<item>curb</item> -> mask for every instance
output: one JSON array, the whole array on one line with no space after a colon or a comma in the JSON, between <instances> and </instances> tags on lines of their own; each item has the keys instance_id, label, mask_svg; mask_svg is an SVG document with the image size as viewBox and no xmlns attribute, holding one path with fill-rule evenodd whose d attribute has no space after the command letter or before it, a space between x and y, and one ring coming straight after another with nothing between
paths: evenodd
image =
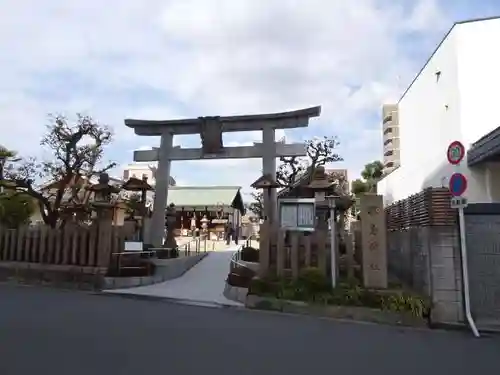
<instances>
[{"instance_id":1,"label":"curb","mask_svg":"<svg viewBox=\"0 0 500 375\"><path fill-rule=\"evenodd\" d=\"M249 308L243 305L239 306L220 303L207 301L194 300L146 295L131 294L107 292L98 292L94 295L118 297L134 300L151 301L159 302L182 305L194 306L208 308L215 308L238 311L245 311L251 313L257 313L278 316L285 316L295 318L317 319L344 324L350 324L393 327L393 328L403 330L412 330L424 332L447 332L443 329L430 329L426 327L416 327L391 325L359 320L346 319L306 314L302 314L253 308Z\"/></svg>"},{"instance_id":2,"label":"curb","mask_svg":"<svg viewBox=\"0 0 500 375\"><path fill-rule=\"evenodd\" d=\"M118 297L135 300L152 301L188 305L215 308L231 309L240 310L249 310L244 305L240 306L215 302L199 300L184 299L171 297L167 297L147 295L136 294L128 293L116 293L112 291L105 291L101 292L96 292L92 294L99 296L107 296Z\"/></svg>"}]
</instances>

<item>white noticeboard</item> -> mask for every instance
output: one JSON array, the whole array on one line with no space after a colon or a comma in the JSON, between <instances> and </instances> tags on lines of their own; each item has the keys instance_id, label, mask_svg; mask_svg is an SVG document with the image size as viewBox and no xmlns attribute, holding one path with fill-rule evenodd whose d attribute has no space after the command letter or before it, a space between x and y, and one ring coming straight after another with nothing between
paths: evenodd
<instances>
[{"instance_id":1,"label":"white noticeboard","mask_svg":"<svg viewBox=\"0 0 500 375\"><path fill-rule=\"evenodd\" d=\"M306 231L313 231L315 226L315 199L304 198L302 199L284 199L279 201L279 209L280 227L287 230Z\"/></svg>"},{"instance_id":2,"label":"white noticeboard","mask_svg":"<svg viewBox=\"0 0 500 375\"><path fill-rule=\"evenodd\" d=\"M467 198L463 197L453 197L451 200L451 208L453 208L458 209L467 207L468 203Z\"/></svg>"}]
</instances>

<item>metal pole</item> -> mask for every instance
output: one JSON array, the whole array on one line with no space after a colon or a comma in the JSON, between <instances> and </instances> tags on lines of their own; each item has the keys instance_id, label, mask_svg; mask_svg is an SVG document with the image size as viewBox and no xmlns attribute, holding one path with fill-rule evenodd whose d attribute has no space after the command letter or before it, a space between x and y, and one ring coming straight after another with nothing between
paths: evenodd
<instances>
[{"instance_id":1,"label":"metal pole","mask_svg":"<svg viewBox=\"0 0 500 375\"><path fill-rule=\"evenodd\" d=\"M336 241L335 208L335 204L333 200L329 200L330 212L330 218L331 252L331 269L332 287L335 288L336 286L337 273L336 256Z\"/></svg>"},{"instance_id":2,"label":"metal pole","mask_svg":"<svg viewBox=\"0 0 500 375\"><path fill-rule=\"evenodd\" d=\"M3 177L4 168L5 162L5 157L0 157L0 193L2 193L4 192L4 188L2 184L4 178Z\"/></svg>"},{"instance_id":3,"label":"metal pole","mask_svg":"<svg viewBox=\"0 0 500 375\"><path fill-rule=\"evenodd\" d=\"M480 335L473 318L471 312L470 293L469 282L468 265L467 252L466 239L465 228L464 211L463 207L458 208L459 220L459 229L460 241L462 264L462 275L464 292L465 306L465 314L471 330L475 337L479 338Z\"/></svg>"}]
</instances>

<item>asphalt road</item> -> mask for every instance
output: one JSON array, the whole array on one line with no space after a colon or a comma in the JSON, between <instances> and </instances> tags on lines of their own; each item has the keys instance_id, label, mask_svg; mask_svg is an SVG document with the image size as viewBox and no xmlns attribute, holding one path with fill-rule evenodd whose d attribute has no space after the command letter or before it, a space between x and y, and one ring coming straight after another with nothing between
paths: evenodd
<instances>
[{"instance_id":1,"label":"asphalt road","mask_svg":"<svg viewBox=\"0 0 500 375\"><path fill-rule=\"evenodd\" d=\"M367 324L347 323L309 317L283 315L272 313L191 306L157 301L137 300L67 291L0 285L0 375L46 374L55 375L134 375L161 374L187 375L204 374L274 375L345 374L353 375L380 374L388 375L439 374L500 374L500 337L474 339L468 333L403 329Z\"/></svg>"}]
</instances>

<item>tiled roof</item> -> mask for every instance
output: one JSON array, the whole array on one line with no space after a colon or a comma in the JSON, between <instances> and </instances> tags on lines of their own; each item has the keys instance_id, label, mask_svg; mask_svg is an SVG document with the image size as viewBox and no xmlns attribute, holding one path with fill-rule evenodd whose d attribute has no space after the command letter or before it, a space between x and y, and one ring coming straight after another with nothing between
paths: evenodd
<instances>
[{"instance_id":1,"label":"tiled roof","mask_svg":"<svg viewBox=\"0 0 500 375\"><path fill-rule=\"evenodd\" d=\"M177 207L184 206L215 206L220 205L231 206L234 200L239 193L241 187L235 186L230 186L192 187L178 187L169 187L168 194L168 204L174 203Z\"/></svg>"}]
</instances>

